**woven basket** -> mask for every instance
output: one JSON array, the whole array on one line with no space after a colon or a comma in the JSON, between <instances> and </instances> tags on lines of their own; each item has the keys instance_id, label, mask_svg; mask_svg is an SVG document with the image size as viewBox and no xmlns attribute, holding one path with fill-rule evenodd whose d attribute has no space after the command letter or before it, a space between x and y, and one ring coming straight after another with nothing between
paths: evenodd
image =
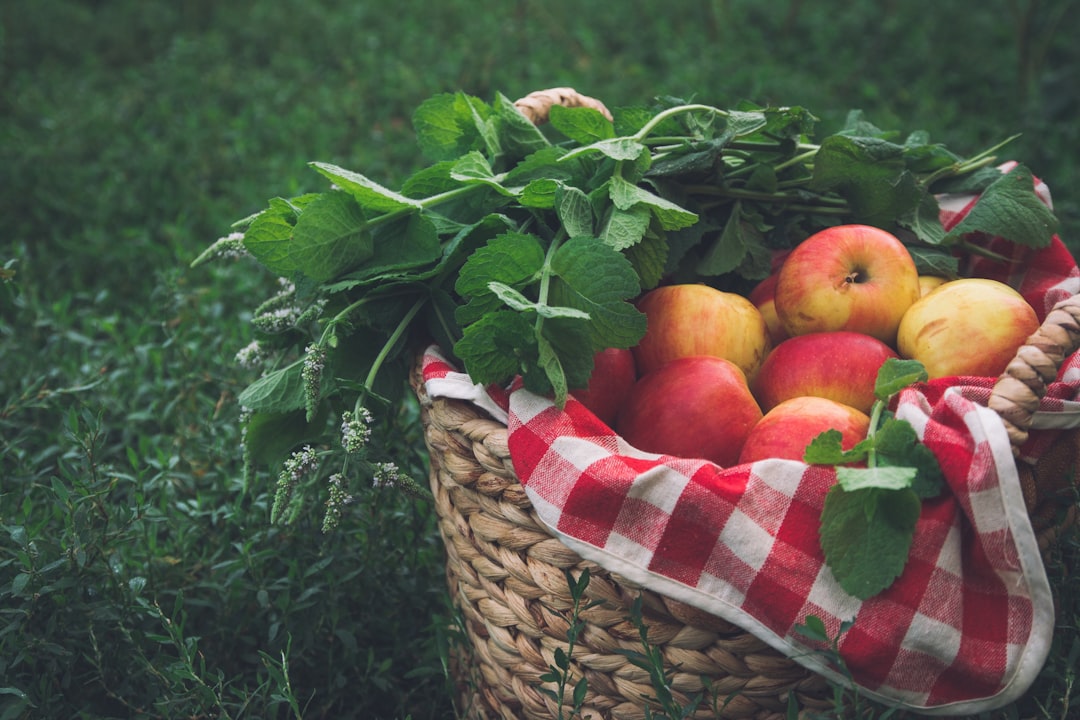
<instances>
[{"instance_id":1,"label":"woven basket","mask_svg":"<svg viewBox=\"0 0 1080 720\"><path fill-rule=\"evenodd\" d=\"M826 681L734 624L633 584L586 561L555 539L541 524L513 470L507 443L507 427L474 405L458 400L429 397L424 388L419 355L410 380L418 398L431 463L430 482L447 556L447 582L467 640L454 659L460 711L464 717L545 720L561 717L558 703L539 690L557 688L540 680L555 663L556 649L566 650L573 602L566 576L589 570L591 578L582 607L600 601L579 615L585 625L576 642L569 670L574 683L583 676L589 682L581 717L610 720L638 720L646 717L646 698L656 695L647 672L631 663L622 651L642 651L639 629L631 622L631 603L640 596L649 642L662 652L677 701L685 706L697 693L710 693L693 718L784 720L792 694L801 708L824 710L833 707L833 691ZM1020 351L995 388L989 405L1003 417L1015 450L1026 440L1034 411L1064 359L1080 346L1080 297L1062 302ZM1080 457L1080 430L1065 431L1034 467L1020 464L1021 481L1040 547L1046 554L1062 532L1075 523L1077 509L1071 487L1072 470ZM522 111L534 121L542 121L550 104L590 104L568 88L534 94ZM574 705L568 687L563 710ZM534 100L541 108L532 114Z\"/></svg>"}]
</instances>

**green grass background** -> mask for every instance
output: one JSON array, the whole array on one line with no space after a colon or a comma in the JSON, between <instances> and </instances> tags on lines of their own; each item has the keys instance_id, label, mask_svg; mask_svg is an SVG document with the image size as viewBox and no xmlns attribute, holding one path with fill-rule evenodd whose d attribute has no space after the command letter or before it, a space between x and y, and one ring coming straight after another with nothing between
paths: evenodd
<instances>
[{"instance_id":1,"label":"green grass background","mask_svg":"<svg viewBox=\"0 0 1080 720\"><path fill-rule=\"evenodd\" d=\"M567 84L617 107L671 94L728 107L741 99L810 108L828 133L855 107L881 127L927 132L965 155L1020 133L1000 156L1022 160L1050 184L1069 247L1080 247L1080 3L1064 0L817 2L585 0L300 1L10 0L0 5L0 262L6 278L0 285L0 718L225 717L444 718L453 715L443 673L448 612L431 509L425 502L360 488L339 532L323 535L316 515L284 530L267 522L273 477L242 487L236 395L252 378L232 357L251 338L250 310L272 290L273 279L240 264L188 269L189 262L235 220L263 208L267 199L322 187L308 160L347 166L391 187L422 165L409 122L412 110L433 93L462 90L485 99ZM1059 648L1031 697L1005 717L1070 718L1078 615L1075 603L1063 607ZM418 434L405 423L396 449L419 477Z\"/></svg>"}]
</instances>

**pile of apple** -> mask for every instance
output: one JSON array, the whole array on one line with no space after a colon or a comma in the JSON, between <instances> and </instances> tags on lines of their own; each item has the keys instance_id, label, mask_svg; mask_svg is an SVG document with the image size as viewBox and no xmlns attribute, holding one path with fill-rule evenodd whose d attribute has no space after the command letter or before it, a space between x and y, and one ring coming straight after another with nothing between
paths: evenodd
<instances>
[{"instance_id":1,"label":"pile of apple","mask_svg":"<svg viewBox=\"0 0 1080 720\"><path fill-rule=\"evenodd\" d=\"M840 430L845 450L866 437L878 370L888 358L899 357L922 361L931 379L950 376L997 377L1040 323L1033 308L1010 286L989 279L966 278L951 280L919 275L910 253L900 240L884 230L862 225L843 225L821 231L796 246L772 275L760 283L748 297L697 284L664 285L645 293L637 304L648 320L647 332L636 347L599 352L588 388L572 394L632 445L644 451L707 459L723 467L769 458L802 459L808 442L826 429Z\"/></svg>"}]
</instances>

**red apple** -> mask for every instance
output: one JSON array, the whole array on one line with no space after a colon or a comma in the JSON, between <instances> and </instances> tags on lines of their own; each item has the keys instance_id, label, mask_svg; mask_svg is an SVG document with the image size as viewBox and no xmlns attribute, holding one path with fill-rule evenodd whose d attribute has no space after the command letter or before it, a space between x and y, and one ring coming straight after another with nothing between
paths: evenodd
<instances>
[{"instance_id":1,"label":"red apple","mask_svg":"<svg viewBox=\"0 0 1080 720\"><path fill-rule=\"evenodd\" d=\"M644 375L638 380L617 419L616 430L631 445L643 451L692 458L707 459L723 467L735 465L745 438L763 414L748 388L744 374L733 362L714 356L689 356L672 360L653 372Z\"/></svg>"},{"instance_id":2,"label":"red apple","mask_svg":"<svg viewBox=\"0 0 1080 720\"><path fill-rule=\"evenodd\" d=\"M1036 312L1020 293L1004 283L990 279L964 278L942 284L925 295L908 310L901 322L897 339L898 349L903 357L915 359L923 363L931 379L949 376L997 377L1003 372L1018 350L1040 326Z\"/></svg>"},{"instance_id":3,"label":"red apple","mask_svg":"<svg viewBox=\"0 0 1080 720\"><path fill-rule=\"evenodd\" d=\"M620 409L628 397L637 377L636 367L632 351L627 348L609 348L594 354L594 368L586 388L572 391L572 395L609 426L613 426Z\"/></svg>"},{"instance_id":4,"label":"red apple","mask_svg":"<svg viewBox=\"0 0 1080 720\"><path fill-rule=\"evenodd\" d=\"M899 239L884 230L864 225L843 225L828 228L812 235L795 247L780 268L775 297L776 310L787 332L793 336L816 332L847 330L869 334L891 345L895 343L897 328L904 313L920 296L918 272L910 253Z\"/></svg>"},{"instance_id":5,"label":"red apple","mask_svg":"<svg viewBox=\"0 0 1080 720\"><path fill-rule=\"evenodd\" d=\"M739 367L748 378L752 378L757 371L768 349L768 333L765 321L758 309L744 296L719 290L703 284L677 284L656 288L646 293L637 303L638 309L647 316L647 332L633 349L639 374L644 375L679 357L710 355L727 359Z\"/></svg>"},{"instance_id":6,"label":"red apple","mask_svg":"<svg viewBox=\"0 0 1080 720\"><path fill-rule=\"evenodd\" d=\"M897 352L880 340L866 334L847 331L833 331L795 336L780 343L768 354L752 384L752 389L763 410L767 412L785 400L801 396L816 396L828 398L868 413L875 401L874 388L879 369L887 359L899 357Z\"/></svg>"},{"instance_id":7,"label":"red apple","mask_svg":"<svg viewBox=\"0 0 1080 720\"><path fill-rule=\"evenodd\" d=\"M813 439L823 432L834 428L842 434L841 447L848 451L856 444L866 438L870 421L869 415L856 409L826 398L809 396L792 398L784 401L766 413L750 432L742 448L739 459L740 464L771 458L789 459L802 461L807 447Z\"/></svg>"},{"instance_id":8,"label":"red apple","mask_svg":"<svg viewBox=\"0 0 1080 720\"><path fill-rule=\"evenodd\" d=\"M787 333L776 311L775 304L775 290L778 274L774 272L755 286L748 295L748 299L756 306L764 318L771 344L775 346L788 337Z\"/></svg>"}]
</instances>

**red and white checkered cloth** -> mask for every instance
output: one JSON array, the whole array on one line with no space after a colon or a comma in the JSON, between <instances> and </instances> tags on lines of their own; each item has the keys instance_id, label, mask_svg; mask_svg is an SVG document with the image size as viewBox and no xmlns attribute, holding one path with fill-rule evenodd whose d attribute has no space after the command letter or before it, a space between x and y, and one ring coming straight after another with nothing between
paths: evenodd
<instances>
[{"instance_id":1,"label":"red and white checkered cloth","mask_svg":"<svg viewBox=\"0 0 1080 720\"><path fill-rule=\"evenodd\" d=\"M637 583L735 623L810 669L843 684L848 679L823 650L794 630L811 615L822 619L855 683L865 695L891 704L936 714L974 713L1005 705L1025 693L1045 662L1054 629L1053 602L1003 423L986 405L994 378L950 378L908 388L898 397L897 416L909 421L940 462L950 491L924 502L908 562L902 575L884 592L863 602L843 592L825 564L817 533L825 494L835 481L835 470L777 458L723 469L707 461L644 453L632 447L572 397L561 411L549 399L518 389L484 388L474 384L433 346L424 359L428 393L473 400L509 426L509 450L517 474L539 516L555 536L584 557ZM1058 238L1047 249L1031 251L990 238L991 249L1021 259L1024 272L1002 272L998 264L977 260L964 272L1007 281L1028 297L1042 319L1056 301L1080 292L1080 270ZM1080 426L1080 358L1070 357L1043 404L1025 454L1034 457L1058 428ZM960 221L972 198L942 198L946 228ZM841 623L855 621L842 635Z\"/></svg>"}]
</instances>

